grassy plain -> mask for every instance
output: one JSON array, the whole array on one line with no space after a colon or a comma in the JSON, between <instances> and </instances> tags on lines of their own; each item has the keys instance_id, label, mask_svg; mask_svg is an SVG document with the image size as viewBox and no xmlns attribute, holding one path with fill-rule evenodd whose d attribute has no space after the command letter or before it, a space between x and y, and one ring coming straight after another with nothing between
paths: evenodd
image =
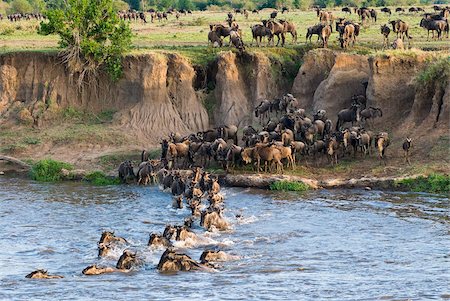
<instances>
[{"instance_id":1,"label":"grassy plain","mask_svg":"<svg viewBox=\"0 0 450 301\"><path fill-rule=\"evenodd\" d=\"M132 41L132 52L136 53L144 52L148 50L178 51L195 60L202 61L214 56L221 49L213 49L207 46L207 34L209 30L209 24L218 23L225 23L226 12L195 12L191 15L181 16L179 20L169 14L169 21L149 23L145 24L140 21L130 23L134 34ZM427 32L419 26L421 14L413 13L394 13L390 16L380 12L378 7L378 22L368 22L362 29L355 47L347 51L364 54L368 54L382 49L383 40L380 31L380 25L385 24L390 20L402 19L410 25L410 34L413 38L410 47L426 50L450 50L448 37L440 41L432 40L427 41ZM31 50L40 51L53 51L58 49L58 36L42 36L37 34L38 21L23 21L12 23L5 19L0 22L0 53L15 51ZM298 31L298 42L293 45L291 35L287 36L287 48L306 45L305 36L307 27L318 23L315 11L293 11L278 17L295 23ZM251 46L251 35L250 26L259 23L263 19L267 19L271 10L266 9L257 14L250 14L248 20L241 14L236 15L236 20L243 32L243 39L247 46ZM357 14L346 15L336 8L335 15L358 21ZM340 49L335 31L331 37L330 48ZM314 38L312 47L319 47ZM391 32L390 41L392 43L395 34ZM424 8L428 12L432 12L432 8Z\"/></svg>"}]
</instances>

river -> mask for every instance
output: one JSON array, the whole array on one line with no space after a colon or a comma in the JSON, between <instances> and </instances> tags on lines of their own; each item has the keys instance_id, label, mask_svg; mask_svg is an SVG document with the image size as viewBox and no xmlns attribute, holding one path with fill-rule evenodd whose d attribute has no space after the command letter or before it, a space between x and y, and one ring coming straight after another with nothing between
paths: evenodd
<instances>
[{"instance_id":1,"label":"river","mask_svg":"<svg viewBox=\"0 0 450 301\"><path fill-rule=\"evenodd\" d=\"M190 248L180 245L182 251L197 260L205 247L218 247L239 259L224 262L216 272L182 272L175 274L161 274L156 267L163 250L151 250L146 246L151 232L162 232L167 223L180 224L190 213L189 209L172 210L170 195L154 187L121 186L99 187L76 183L44 184L18 178L0 178L0 299L5 300L205 300L435 300L450 299L450 252L449 197L425 194L355 190L327 190L302 193L277 193L248 189L225 188L225 215L232 225L232 231L207 233L196 223L193 230L205 240L207 245ZM111 258L97 259L97 243L103 230L114 230L116 235L126 238L145 264L131 273L117 273L94 276L81 275L83 268L94 263L113 266L123 250L115 250ZM40 280L26 279L25 275L38 268L48 269L49 273L63 275L64 279Z\"/></svg>"}]
</instances>

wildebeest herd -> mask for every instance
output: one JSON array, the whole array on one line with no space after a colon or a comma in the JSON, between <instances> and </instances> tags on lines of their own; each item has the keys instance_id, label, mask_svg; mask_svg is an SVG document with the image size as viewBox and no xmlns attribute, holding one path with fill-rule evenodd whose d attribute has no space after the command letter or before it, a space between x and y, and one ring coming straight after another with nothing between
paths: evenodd
<instances>
[{"instance_id":1,"label":"wildebeest herd","mask_svg":"<svg viewBox=\"0 0 450 301\"><path fill-rule=\"evenodd\" d=\"M192 270L212 271L220 267L217 263L240 258L238 256L230 255L219 249L217 243L200 234L194 233L197 221L200 227L207 231L226 231L231 229L231 223L223 216L224 206L224 195L220 193L221 188L217 178L197 167L191 170L171 172L161 168L156 176L161 184L161 188L168 190L172 193L173 197L172 207L177 210L184 208L183 199L190 210L191 214L185 218L182 225L167 225L162 233L151 233L146 248L151 252L164 251L156 268L161 272L194 271ZM94 264L83 269L82 274L87 275L98 275L107 273L120 272L126 273L136 269L145 264L145 259L136 252L130 251L131 244L124 238L115 236L113 232L104 231L98 243L98 258L113 257L117 250L122 253L115 266L101 266ZM202 253L198 261L185 254L179 252L174 243L175 241L179 247L181 242L183 248L203 247L208 246ZM26 278L52 279L64 277L59 275L50 275L46 270L36 270L27 275ZM120 172L128 176L133 174L132 169L127 171L128 163L119 168ZM211 245L217 245L213 250ZM237 221L242 217L236 216Z\"/></svg>"},{"instance_id":2,"label":"wildebeest herd","mask_svg":"<svg viewBox=\"0 0 450 301\"><path fill-rule=\"evenodd\" d=\"M393 11L398 14L398 18L389 20L386 24L380 24L380 33L383 38L383 48L389 47L389 36L392 31L396 36L394 42L390 45L394 48L404 48L404 42L409 42L413 38L411 34L411 24L401 19L401 14L405 13L421 15L423 18L416 24L427 31L427 41L431 30L432 38L439 40L449 36L449 28L448 19L450 8L436 5L432 7L433 12L426 12L420 7L412 7L406 9L400 7L392 8L385 7L378 9L363 7L343 7L340 12L344 15L338 16L339 12L313 7L319 22L301 30L294 21L285 19L290 10L286 6L280 9L281 13L276 9L269 13L266 19L261 19L259 24L250 25L251 35L250 46L255 42L259 48L263 40L267 40L266 46L284 46L286 42L286 35L292 35L292 43L297 43L299 32L305 32L306 42L311 42L311 37L317 34L317 39L322 47L328 47L333 31L338 34L337 38L342 48L352 47L357 41L358 36L362 33L362 28L366 28L378 21L378 11L391 16ZM244 41L243 31L237 21L237 16L242 15L246 21L249 17L249 11L245 9L235 9L226 14L225 22L210 24L210 29L207 36L208 42L215 47L222 47L224 43L224 38L229 37L229 45L243 51L247 45ZM150 16L150 23L167 21L171 18L178 19L194 12L187 10L170 9L163 11L157 11L153 9L141 11L131 9L117 12L120 19L128 21L147 23ZM34 19L40 20L46 17L40 13L18 13L5 16L12 22ZM260 14L260 10L254 9L251 14ZM358 19L351 21L352 11ZM0 21L4 17L0 13ZM278 41L275 45L275 36Z\"/></svg>"},{"instance_id":3,"label":"wildebeest herd","mask_svg":"<svg viewBox=\"0 0 450 301\"><path fill-rule=\"evenodd\" d=\"M323 47L328 47L328 43L333 30L333 25L335 25L335 30L339 35L338 39L342 48L346 48L354 45L362 27L367 27L369 22L377 23L377 10L365 7L355 8L355 13L359 16L360 23L350 20L345 17L337 17L333 11L326 11L316 7L317 18L321 22L306 29L306 41L311 42L312 35L317 35L317 39L320 40ZM293 43L297 42L297 32L296 25L291 21L276 18L279 12L275 10L269 16L268 20L261 20L261 24L256 24L250 27L252 35L252 39L251 44L254 40L259 48L263 39L267 38L267 46L274 46L274 36L278 37L276 46L285 46L286 34L291 34ZM233 14L229 11L226 21L229 25L219 24L211 24L208 36L208 42L217 47L223 46L223 38L230 36L230 44L242 51L245 47L243 40L242 32ZM450 11L449 7L443 7L435 6L436 13L424 13L419 25L428 31L428 37L431 30L433 34L433 39L442 39L445 32L447 39L449 31L448 16ZM384 38L383 43L383 47L388 47L388 38L391 31L389 25L392 27L392 31L396 34L396 39L392 45L393 48L403 48L403 42L406 38L408 42L412 37L408 32L410 24L400 19L390 21L388 26L388 24L381 25L381 33ZM416 12L423 11L423 9L412 7L408 12ZM385 6L380 12L391 14L391 10ZM342 12L351 14L351 8L345 7ZM396 12L402 12L397 9Z\"/></svg>"},{"instance_id":4,"label":"wildebeest herd","mask_svg":"<svg viewBox=\"0 0 450 301\"><path fill-rule=\"evenodd\" d=\"M254 114L259 122L259 126L246 125L241 129L234 125L227 125L183 136L177 133L173 133L161 142L161 158L156 160L149 160L147 152L143 151L136 173L131 161L124 161L119 168L119 176L124 182L128 179L137 180L138 184L145 185L149 183L164 180L160 174L174 176L178 169L198 168L208 168L214 165L222 168L227 172L232 172L237 168L249 166L256 172L273 172L282 173L285 168L295 169L295 165L302 164L319 166L325 164L336 165L340 158L367 158L375 151L382 164L386 164L385 152L391 142L388 133L384 131L376 132L372 130L374 119L383 116L382 108L367 106L365 95L353 95L350 106L339 111L335 124L328 118L326 110L318 110L311 116L307 116L305 109L301 108L296 98L290 94L286 94L281 97L270 100L264 99L254 108ZM409 150L411 146L411 138L406 138L404 146L405 161L409 163Z\"/></svg>"}]
</instances>

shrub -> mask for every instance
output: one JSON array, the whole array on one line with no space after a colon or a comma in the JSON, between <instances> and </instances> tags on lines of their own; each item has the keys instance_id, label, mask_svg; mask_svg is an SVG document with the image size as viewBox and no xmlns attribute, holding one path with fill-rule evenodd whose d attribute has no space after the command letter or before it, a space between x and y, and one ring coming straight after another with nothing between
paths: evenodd
<instances>
[{"instance_id":1,"label":"shrub","mask_svg":"<svg viewBox=\"0 0 450 301\"><path fill-rule=\"evenodd\" d=\"M86 175L83 179L85 181L97 186L116 185L120 184L120 179L113 177L105 175L103 172L99 171L95 171Z\"/></svg>"},{"instance_id":2,"label":"shrub","mask_svg":"<svg viewBox=\"0 0 450 301\"><path fill-rule=\"evenodd\" d=\"M420 176L420 177L396 181L395 185L400 188L406 189L410 191L419 192L444 193L448 194L450 191L450 175L432 174L427 177Z\"/></svg>"},{"instance_id":3,"label":"shrub","mask_svg":"<svg viewBox=\"0 0 450 301\"><path fill-rule=\"evenodd\" d=\"M306 184L302 182L292 181L277 181L273 183L272 183L269 188L270 190L281 191L306 191L310 189L309 185Z\"/></svg>"},{"instance_id":4,"label":"shrub","mask_svg":"<svg viewBox=\"0 0 450 301\"><path fill-rule=\"evenodd\" d=\"M438 86L442 87L446 87L448 83L448 79L450 76L450 57L445 57L447 58L442 58L428 64L426 68L421 72L417 75L416 80L420 88L430 86L434 81Z\"/></svg>"},{"instance_id":5,"label":"shrub","mask_svg":"<svg viewBox=\"0 0 450 301\"><path fill-rule=\"evenodd\" d=\"M50 159L43 159L32 165L31 172L31 178L34 180L44 182L56 182L61 180L61 169L73 170L73 165L63 162L57 161Z\"/></svg>"},{"instance_id":6,"label":"shrub","mask_svg":"<svg viewBox=\"0 0 450 301\"><path fill-rule=\"evenodd\" d=\"M87 80L97 78L97 74L99 70L106 70L112 80L118 80L122 74L122 55L130 49L132 33L128 23L120 20L116 12L113 8L113 0L68 0L63 9L58 9L50 10L46 13L48 20L40 23L39 33L45 35L54 34L58 34L60 38L59 44L64 50L62 51L63 59L71 71L79 73L78 84L81 85L86 75L88 76Z\"/></svg>"}]
</instances>

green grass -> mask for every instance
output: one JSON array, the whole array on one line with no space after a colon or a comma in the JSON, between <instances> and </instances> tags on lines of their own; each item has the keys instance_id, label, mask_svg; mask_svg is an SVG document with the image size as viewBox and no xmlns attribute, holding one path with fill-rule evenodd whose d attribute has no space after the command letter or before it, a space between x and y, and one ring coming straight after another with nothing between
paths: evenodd
<instances>
[{"instance_id":1,"label":"green grass","mask_svg":"<svg viewBox=\"0 0 450 301\"><path fill-rule=\"evenodd\" d=\"M79 108L71 107L69 106L62 110L61 115L62 119L66 121L70 121L81 122L85 124L99 124L108 123L112 122L114 115L117 112L114 110L105 110L98 113L95 113L78 109Z\"/></svg>"},{"instance_id":2,"label":"green grass","mask_svg":"<svg viewBox=\"0 0 450 301\"><path fill-rule=\"evenodd\" d=\"M61 169L73 170L73 165L63 162L57 161L50 159L45 159L39 161L32 165L30 173L32 179L37 181L44 182L56 182L61 180Z\"/></svg>"},{"instance_id":3,"label":"green grass","mask_svg":"<svg viewBox=\"0 0 450 301\"><path fill-rule=\"evenodd\" d=\"M450 58L448 55L447 57L438 59L430 62L425 69L420 72L416 77L416 80L420 87L424 88L433 84L433 83L437 84L442 87L446 87L448 83L448 79L450 76Z\"/></svg>"},{"instance_id":4,"label":"green grass","mask_svg":"<svg viewBox=\"0 0 450 301\"><path fill-rule=\"evenodd\" d=\"M193 15L183 16L178 21L173 16L169 16L169 21L142 24L138 22L130 22L134 35L131 45L138 51L154 49L171 50L178 50L193 59L193 63L208 61L208 57L220 50L207 47L207 34L209 30L209 24L218 23L223 24L226 16L226 12L208 12L194 12ZM390 20L402 19L410 25L410 34L414 37L411 41L411 47L427 50L448 50L448 39L427 41L426 31L418 25L422 14L402 14L394 13L390 16L382 14L377 7L378 21L374 23L370 22L362 29L354 48L345 51L368 55L382 49L383 41L380 31L380 25L385 24ZM54 35L48 36L37 35L36 29L39 21L22 21L12 24L6 20L0 22L0 28L7 34L0 34L0 49L0 53L23 50L53 50L58 49L58 37ZM302 11L296 10L281 16L296 25L298 33L298 42L294 46L291 36L287 35L286 42L287 49L297 46L319 47L315 41L311 44L305 42L306 29L310 26L317 24L318 20L314 11ZM236 16L237 21L243 33L243 38L248 50L257 49L256 47L250 47L251 39L251 33L250 26L259 23L264 19L268 19L269 9L258 15L250 15L248 21L241 15ZM339 43L336 38L337 34L333 31L329 44L331 49L340 49ZM334 12L337 17L344 17L359 22L356 13L346 17L337 7ZM389 40L391 44L394 39L394 33L390 33ZM426 12L432 12L431 7L426 7ZM261 48L262 49L278 49L275 47ZM184 46L192 49L183 49Z\"/></svg>"},{"instance_id":5,"label":"green grass","mask_svg":"<svg viewBox=\"0 0 450 301\"><path fill-rule=\"evenodd\" d=\"M93 171L86 175L83 179L83 181L85 181L93 185L98 186L116 185L120 184L120 179L113 177L105 175L103 172L99 171Z\"/></svg>"},{"instance_id":6,"label":"green grass","mask_svg":"<svg viewBox=\"0 0 450 301\"><path fill-rule=\"evenodd\" d=\"M419 177L412 179L407 179L396 181L395 185L400 188L416 192L426 192L448 194L450 193L450 175L436 174L432 174L427 177Z\"/></svg>"},{"instance_id":7,"label":"green grass","mask_svg":"<svg viewBox=\"0 0 450 301\"><path fill-rule=\"evenodd\" d=\"M302 182L292 181L277 181L273 183L272 183L269 188L270 190L279 191L306 191L310 189L309 185L306 184Z\"/></svg>"}]
</instances>

